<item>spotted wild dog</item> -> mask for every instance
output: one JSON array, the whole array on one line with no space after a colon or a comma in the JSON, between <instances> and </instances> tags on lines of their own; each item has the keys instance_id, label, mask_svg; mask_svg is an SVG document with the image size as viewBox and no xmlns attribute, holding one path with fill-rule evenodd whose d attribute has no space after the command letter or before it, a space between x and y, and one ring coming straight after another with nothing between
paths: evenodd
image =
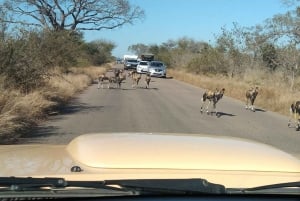
<instances>
[{"instance_id":1,"label":"spotted wild dog","mask_svg":"<svg viewBox=\"0 0 300 201\"><path fill-rule=\"evenodd\" d=\"M150 73L147 73L145 79L146 87L148 90L149 86L151 79Z\"/></svg>"},{"instance_id":2,"label":"spotted wild dog","mask_svg":"<svg viewBox=\"0 0 300 201\"><path fill-rule=\"evenodd\" d=\"M251 111L255 112L254 102L258 94L258 87L252 88L252 87L246 91L246 104L245 108L248 109L253 110ZM250 106L249 104L250 102Z\"/></svg>"},{"instance_id":3,"label":"spotted wild dog","mask_svg":"<svg viewBox=\"0 0 300 201\"><path fill-rule=\"evenodd\" d=\"M218 114L216 109L216 105L219 100L223 97L225 90L225 88L224 88L220 90L217 89L214 91L209 90L205 91L202 97L202 103L201 107L200 112L203 113L203 108L206 101L207 100L208 100L208 104L206 106L206 113L209 114L209 111L208 109L212 101L213 105L213 111L210 112L212 114L214 111L217 116Z\"/></svg>"},{"instance_id":4,"label":"spotted wild dog","mask_svg":"<svg viewBox=\"0 0 300 201\"><path fill-rule=\"evenodd\" d=\"M138 72L135 70L130 71L128 73L128 77L131 77L133 80L133 76Z\"/></svg>"},{"instance_id":5,"label":"spotted wild dog","mask_svg":"<svg viewBox=\"0 0 300 201\"><path fill-rule=\"evenodd\" d=\"M119 72L119 74L116 78L116 80L117 88L121 88L121 85L124 80L126 80L126 76L121 69Z\"/></svg>"},{"instance_id":6,"label":"spotted wild dog","mask_svg":"<svg viewBox=\"0 0 300 201\"><path fill-rule=\"evenodd\" d=\"M296 102L291 104L290 108L290 112L291 116L294 120L295 127L298 132L300 129L300 115L299 117L300 113L300 101L296 101ZM291 127L292 121L290 117L288 124L288 127Z\"/></svg>"},{"instance_id":7,"label":"spotted wild dog","mask_svg":"<svg viewBox=\"0 0 300 201\"><path fill-rule=\"evenodd\" d=\"M137 87L141 78L141 74L136 72L137 71L133 71L132 76L131 74L132 80L133 82L132 87L135 88Z\"/></svg>"},{"instance_id":8,"label":"spotted wild dog","mask_svg":"<svg viewBox=\"0 0 300 201\"><path fill-rule=\"evenodd\" d=\"M106 77L106 73L104 73L98 76L98 84L97 88L100 89L100 87L103 89L105 83L107 83L108 89L110 86L109 82L110 84L110 79L107 75Z\"/></svg>"}]
</instances>

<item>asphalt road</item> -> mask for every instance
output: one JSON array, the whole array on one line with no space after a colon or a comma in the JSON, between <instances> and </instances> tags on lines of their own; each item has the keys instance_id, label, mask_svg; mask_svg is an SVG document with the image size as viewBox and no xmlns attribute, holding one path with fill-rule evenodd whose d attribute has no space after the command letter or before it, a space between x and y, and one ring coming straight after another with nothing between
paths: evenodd
<instances>
[{"instance_id":1,"label":"asphalt road","mask_svg":"<svg viewBox=\"0 0 300 201\"><path fill-rule=\"evenodd\" d=\"M200 113L200 106L203 89L172 79L152 78L149 89L145 88L144 78L143 76L138 88L132 88L131 83L131 79L127 78L120 89L97 89L96 83L73 99L71 103L58 115L52 116L50 120L41 125L19 139L18 143L22 144L35 143L60 144L65 144L71 141L76 136L86 133L122 132L173 133L186 133L197 134L201 133L211 135L223 135L244 138L264 143L276 147L293 155L300 159L300 131L287 127L288 118L284 116L259 108L255 113L244 109L244 103L226 96L226 91L224 97L220 101L217 106L220 116L209 115Z\"/></svg>"}]
</instances>

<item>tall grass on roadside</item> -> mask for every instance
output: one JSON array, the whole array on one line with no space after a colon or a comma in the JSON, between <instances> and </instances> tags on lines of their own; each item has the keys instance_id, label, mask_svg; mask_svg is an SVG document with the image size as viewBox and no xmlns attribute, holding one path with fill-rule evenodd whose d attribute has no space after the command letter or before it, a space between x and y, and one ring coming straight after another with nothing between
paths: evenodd
<instances>
[{"instance_id":1,"label":"tall grass on roadside","mask_svg":"<svg viewBox=\"0 0 300 201\"><path fill-rule=\"evenodd\" d=\"M101 66L101 68L92 66L83 68L79 68L77 67L71 68L71 71L76 74L83 74L88 75L91 79L95 80L100 74L102 74L108 70L112 68L113 65L110 63L108 64L104 64L106 65Z\"/></svg>"},{"instance_id":2,"label":"tall grass on roadside","mask_svg":"<svg viewBox=\"0 0 300 201\"><path fill-rule=\"evenodd\" d=\"M42 120L46 119L49 113L51 113L58 105L64 104L78 92L84 89L92 83L94 79L96 79L98 75L106 71L109 66L102 67L72 68L69 73L65 74L56 69L48 73L51 75L46 84L35 90L27 94L21 93L19 90L15 89L6 90L2 88L3 84L0 78L0 144L6 141L11 141L12 138L18 138L20 133L25 129L27 129L34 125L36 125Z\"/></svg>"},{"instance_id":3,"label":"tall grass on roadside","mask_svg":"<svg viewBox=\"0 0 300 201\"><path fill-rule=\"evenodd\" d=\"M1 105L0 122L0 136L5 134L10 138L15 132L19 132L31 126L36 125L41 119L45 118L45 109L50 107L54 105L55 103L44 98L43 94L39 90L25 95L17 91L5 91L1 91L2 96L0 98Z\"/></svg>"},{"instance_id":4,"label":"tall grass on roadside","mask_svg":"<svg viewBox=\"0 0 300 201\"><path fill-rule=\"evenodd\" d=\"M235 98L244 102L245 100L245 91L251 87L259 86L259 93L256 100L255 105L263 109L271 111L280 113L284 115L289 115L289 107L291 103L297 100L300 100L300 91L291 91L289 83L285 80L283 75L280 73L274 73L272 74L258 70L250 70L242 76L244 77L229 78L225 76L212 76L198 75L181 71L168 70L169 75L177 79L205 89L225 88L226 90L225 95L231 97ZM297 86L300 82L300 77L296 81Z\"/></svg>"}]
</instances>

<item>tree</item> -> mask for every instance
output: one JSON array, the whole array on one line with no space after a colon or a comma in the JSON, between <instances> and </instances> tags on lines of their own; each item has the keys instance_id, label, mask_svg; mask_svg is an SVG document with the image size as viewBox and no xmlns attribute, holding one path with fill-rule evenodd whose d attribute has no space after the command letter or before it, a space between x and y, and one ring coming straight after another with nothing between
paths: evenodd
<instances>
[{"instance_id":1,"label":"tree","mask_svg":"<svg viewBox=\"0 0 300 201\"><path fill-rule=\"evenodd\" d=\"M139 44L132 45L128 47L128 51L130 51L137 55L142 55L140 54L147 53L149 51L149 47L146 45L141 43L137 43Z\"/></svg>"},{"instance_id":2,"label":"tree","mask_svg":"<svg viewBox=\"0 0 300 201\"><path fill-rule=\"evenodd\" d=\"M261 50L262 58L265 63L270 69L274 71L278 66L279 64L277 53L277 52L273 44L264 44L261 48Z\"/></svg>"},{"instance_id":3,"label":"tree","mask_svg":"<svg viewBox=\"0 0 300 201\"><path fill-rule=\"evenodd\" d=\"M13 0L15 1L7 0L1 5L1 10L4 10L12 16L11 20L6 20L6 22L10 23L26 25L31 25L54 30L75 30L79 31L84 30L92 30L113 29L124 25L133 23L136 20L144 18L144 12L139 6L133 6L126 0Z\"/></svg>"},{"instance_id":4,"label":"tree","mask_svg":"<svg viewBox=\"0 0 300 201\"><path fill-rule=\"evenodd\" d=\"M247 35L247 34L244 29L245 28L239 27L237 23L234 23L232 29L230 30L225 29L225 27L222 28L222 34L216 37L217 43L217 47L216 47L218 51L223 53L226 59L227 59L228 67L223 66L223 68L228 68L230 76L233 77L238 74L240 74L245 70L243 65L243 55L245 51L245 39Z\"/></svg>"},{"instance_id":5,"label":"tree","mask_svg":"<svg viewBox=\"0 0 300 201\"><path fill-rule=\"evenodd\" d=\"M90 61L93 65L100 65L104 63L108 62L112 60L112 56L111 53L114 48L115 48L115 44L112 42L107 41L103 40L97 40L86 44L86 48L85 49Z\"/></svg>"},{"instance_id":6,"label":"tree","mask_svg":"<svg viewBox=\"0 0 300 201\"><path fill-rule=\"evenodd\" d=\"M0 21L0 42L4 41L6 36L6 32L8 28L8 24L6 22L2 21ZM0 19L6 19L6 15L4 11L2 10L0 10Z\"/></svg>"},{"instance_id":7,"label":"tree","mask_svg":"<svg viewBox=\"0 0 300 201\"><path fill-rule=\"evenodd\" d=\"M279 49L278 51L278 55L280 62L281 65L279 67L281 71L283 71L286 77L290 84L290 89L292 90L296 89L297 91L297 87L295 87L295 78L300 75L299 73L300 61L300 52L297 48L295 44L291 44L289 45Z\"/></svg>"},{"instance_id":8,"label":"tree","mask_svg":"<svg viewBox=\"0 0 300 201\"><path fill-rule=\"evenodd\" d=\"M19 89L23 92L27 93L43 85L43 83L50 77L49 69L59 66L63 72L68 72L68 68L71 66L76 66L81 56L82 44L83 43L82 36L75 34L77 32L67 31L58 31L56 32L47 30L43 31L34 31L20 30L20 33L13 37L11 36L4 41L0 43L0 76L3 76L5 83L4 87L7 88L13 87Z\"/></svg>"}]
</instances>

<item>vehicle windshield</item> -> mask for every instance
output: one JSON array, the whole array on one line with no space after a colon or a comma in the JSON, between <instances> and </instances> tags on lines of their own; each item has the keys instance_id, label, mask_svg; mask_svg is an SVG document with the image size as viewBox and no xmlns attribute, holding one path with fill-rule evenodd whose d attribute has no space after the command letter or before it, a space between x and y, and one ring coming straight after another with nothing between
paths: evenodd
<instances>
[{"instance_id":1,"label":"vehicle windshield","mask_svg":"<svg viewBox=\"0 0 300 201\"><path fill-rule=\"evenodd\" d=\"M21 195L29 191L53 190L58 193L56 188L70 190L102 188L101 192L130 195L146 191L181 193L197 193L205 191L245 194L271 192L288 194L292 191L299 190L300 170L300 0L165 0L159 1L139 0L20 0L16 1L2 0L0 6L0 201L2 192Z\"/></svg>"},{"instance_id":2,"label":"vehicle windshield","mask_svg":"<svg viewBox=\"0 0 300 201\"><path fill-rule=\"evenodd\" d=\"M155 67L159 67L163 66L163 63L157 62L151 62L151 66Z\"/></svg>"},{"instance_id":3,"label":"vehicle windshield","mask_svg":"<svg viewBox=\"0 0 300 201\"><path fill-rule=\"evenodd\" d=\"M127 60L127 62L137 63L137 60Z\"/></svg>"},{"instance_id":4,"label":"vehicle windshield","mask_svg":"<svg viewBox=\"0 0 300 201\"><path fill-rule=\"evenodd\" d=\"M148 62L139 62L140 65L148 65Z\"/></svg>"}]
</instances>

